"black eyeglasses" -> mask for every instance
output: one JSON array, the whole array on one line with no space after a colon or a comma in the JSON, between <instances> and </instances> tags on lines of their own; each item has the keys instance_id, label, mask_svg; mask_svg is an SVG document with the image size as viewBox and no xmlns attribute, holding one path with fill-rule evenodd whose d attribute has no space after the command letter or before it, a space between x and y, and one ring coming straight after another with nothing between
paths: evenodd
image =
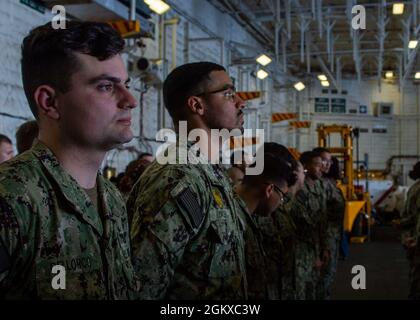
<instances>
[{"instance_id":1,"label":"black eyeglasses","mask_svg":"<svg viewBox=\"0 0 420 320\"><path fill-rule=\"evenodd\" d=\"M199 93L200 94L195 94L195 96L199 96L206 95L214 94L225 91L223 94L223 95L227 100L234 101L236 97L236 91L235 87L231 86L224 86L223 88L212 91Z\"/></svg>"},{"instance_id":2,"label":"black eyeglasses","mask_svg":"<svg viewBox=\"0 0 420 320\"><path fill-rule=\"evenodd\" d=\"M290 199L287 195L287 194L282 191L278 186L272 183L264 183L267 185L273 185L273 186L275 190L276 191L280 194L281 198L282 199L280 199L282 203L287 203Z\"/></svg>"}]
</instances>

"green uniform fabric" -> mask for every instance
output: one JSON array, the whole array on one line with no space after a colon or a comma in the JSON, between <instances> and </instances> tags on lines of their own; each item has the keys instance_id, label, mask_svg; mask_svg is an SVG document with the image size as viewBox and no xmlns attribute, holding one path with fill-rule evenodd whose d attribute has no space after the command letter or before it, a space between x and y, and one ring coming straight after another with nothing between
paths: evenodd
<instances>
[{"instance_id":1,"label":"green uniform fabric","mask_svg":"<svg viewBox=\"0 0 420 320\"><path fill-rule=\"evenodd\" d=\"M7 253L0 258L0 296L9 299L135 299L137 284L132 265L126 210L122 198L114 186L99 174L97 178L98 199L103 217L101 218L88 196L72 177L65 172L52 152L43 143L39 143L29 151L0 166L0 250ZM66 289L55 290L52 286L53 275L52 270L53 265L62 265L65 269L65 279Z\"/></svg>"},{"instance_id":2,"label":"green uniform fabric","mask_svg":"<svg viewBox=\"0 0 420 320\"><path fill-rule=\"evenodd\" d=\"M327 248L330 253L330 259L322 274L323 280L323 290L324 298L330 298L330 289L334 280L337 268L339 252L339 246L343 230L345 207L345 199L341 191L333 180L324 178L320 180L325 200L327 225L326 229L327 243Z\"/></svg>"},{"instance_id":3,"label":"green uniform fabric","mask_svg":"<svg viewBox=\"0 0 420 320\"><path fill-rule=\"evenodd\" d=\"M316 181L312 186L306 180L303 188L296 193L295 200L291 208L291 213L296 229L295 264L296 294L295 298L299 300L311 300L318 299L322 294L319 293L320 275L315 268L315 262L317 258L320 258L323 251L326 247L325 216L325 212L323 196L319 181Z\"/></svg>"},{"instance_id":4,"label":"green uniform fabric","mask_svg":"<svg viewBox=\"0 0 420 320\"><path fill-rule=\"evenodd\" d=\"M290 195L290 201L280 208L275 212L277 224L279 227L279 232L281 247L280 273L281 277L280 294L282 300L296 300L296 238L297 228L293 219L291 211L295 201L295 197Z\"/></svg>"},{"instance_id":5,"label":"green uniform fabric","mask_svg":"<svg viewBox=\"0 0 420 320\"><path fill-rule=\"evenodd\" d=\"M240 208L239 212L245 226L244 236L245 244L245 254L248 289L248 298L251 300L271 300L279 298L276 292L277 289L272 277L272 273L267 268L267 257L263 247L262 239L262 235L255 220L256 220L260 217L249 213L245 203L239 196L235 194L235 198Z\"/></svg>"},{"instance_id":6,"label":"green uniform fabric","mask_svg":"<svg viewBox=\"0 0 420 320\"><path fill-rule=\"evenodd\" d=\"M218 165L204 164L197 164L202 156L190 151L189 164L160 164L154 161L140 178L133 189L128 200L129 214L132 218L131 236L133 248L133 262L142 284L140 295L142 299L246 299L246 282L243 233L244 227L239 216L237 206L229 180ZM187 150L193 150L190 143Z\"/></svg>"},{"instance_id":7,"label":"green uniform fabric","mask_svg":"<svg viewBox=\"0 0 420 320\"><path fill-rule=\"evenodd\" d=\"M407 193L407 197L404 209L401 216L400 226L402 230L402 239L403 241L410 237L414 237L416 241L416 247L408 250L407 251L407 257L409 261L409 297L415 299L420 299L420 226L419 222L420 216L420 179L414 184L412 185Z\"/></svg>"}]
</instances>

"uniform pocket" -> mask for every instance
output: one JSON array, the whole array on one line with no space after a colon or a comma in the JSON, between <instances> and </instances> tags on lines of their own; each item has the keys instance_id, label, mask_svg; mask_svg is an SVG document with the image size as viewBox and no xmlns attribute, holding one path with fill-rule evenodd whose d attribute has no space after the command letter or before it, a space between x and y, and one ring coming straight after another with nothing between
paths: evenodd
<instances>
[{"instance_id":1,"label":"uniform pocket","mask_svg":"<svg viewBox=\"0 0 420 320\"><path fill-rule=\"evenodd\" d=\"M236 273L237 269L238 249L237 239L234 230L234 226L229 226L226 219L220 218L219 220L211 222L208 230L209 238L211 242L212 252L213 253L209 272L209 277L219 278L231 276ZM227 213L220 212L221 215Z\"/></svg>"}]
</instances>

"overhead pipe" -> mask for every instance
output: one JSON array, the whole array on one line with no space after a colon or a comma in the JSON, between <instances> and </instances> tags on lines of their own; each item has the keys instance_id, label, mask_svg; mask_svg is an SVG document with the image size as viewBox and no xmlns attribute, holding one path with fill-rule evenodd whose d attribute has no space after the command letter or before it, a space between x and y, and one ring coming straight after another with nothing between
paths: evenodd
<instances>
[{"instance_id":1,"label":"overhead pipe","mask_svg":"<svg viewBox=\"0 0 420 320\"><path fill-rule=\"evenodd\" d=\"M190 22L186 21L184 23L184 64L188 63L189 61L189 23Z\"/></svg>"},{"instance_id":2,"label":"overhead pipe","mask_svg":"<svg viewBox=\"0 0 420 320\"><path fill-rule=\"evenodd\" d=\"M335 58L335 44L336 42L340 37L341 36L337 35L333 37L332 41L331 56L330 67L332 72L334 71L335 65L334 66Z\"/></svg>"},{"instance_id":3,"label":"overhead pipe","mask_svg":"<svg viewBox=\"0 0 420 320\"><path fill-rule=\"evenodd\" d=\"M287 61L287 49L286 51L287 37L285 31L281 32L282 48L282 52L283 66L283 70L286 74L288 72Z\"/></svg>"},{"instance_id":4,"label":"overhead pipe","mask_svg":"<svg viewBox=\"0 0 420 320\"><path fill-rule=\"evenodd\" d=\"M318 26L319 36L322 40L323 34L323 23L322 6L322 0L317 0L317 8Z\"/></svg>"},{"instance_id":5,"label":"overhead pipe","mask_svg":"<svg viewBox=\"0 0 420 320\"><path fill-rule=\"evenodd\" d=\"M131 21L135 21L136 19L136 0L131 0L130 3L130 19Z\"/></svg>"},{"instance_id":6,"label":"overhead pipe","mask_svg":"<svg viewBox=\"0 0 420 320\"><path fill-rule=\"evenodd\" d=\"M386 4L385 5L385 0L382 0L382 6L378 6L378 20L377 24L378 30L379 35L377 36L376 37L379 43L379 51L377 60L378 60L378 67L377 71L378 83L379 92L381 92L382 75L383 67L384 44L384 42L388 34L389 33L385 32L386 26L389 22L389 18L386 18L386 12L385 8Z\"/></svg>"},{"instance_id":7,"label":"overhead pipe","mask_svg":"<svg viewBox=\"0 0 420 320\"><path fill-rule=\"evenodd\" d=\"M349 23L350 36L352 39L354 35L352 26L351 21L352 23L352 12L353 4L354 6L353 0L347 0L346 3L346 11L348 23Z\"/></svg>"},{"instance_id":8,"label":"overhead pipe","mask_svg":"<svg viewBox=\"0 0 420 320\"><path fill-rule=\"evenodd\" d=\"M298 25L300 29L300 58L302 63L304 62L305 38L305 34L307 30L310 23L309 21L305 21L307 20L303 17L302 16L298 24Z\"/></svg>"},{"instance_id":9,"label":"overhead pipe","mask_svg":"<svg viewBox=\"0 0 420 320\"><path fill-rule=\"evenodd\" d=\"M311 38L311 34L312 33L308 32L306 34L306 43L305 47L306 51L306 58L307 72L308 74L311 73L311 44L312 40Z\"/></svg>"},{"instance_id":10,"label":"overhead pipe","mask_svg":"<svg viewBox=\"0 0 420 320\"><path fill-rule=\"evenodd\" d=\"M334 56L340 56L353 54L353 50L336 50L334 54L336 55ZM361 49L359 52L362 54L377 54L379 50L379 48L375 49ZM312 55L317 55L321 56L326 55L329 53L326 51L321 51L317 50L312 52ZM388 52L399 53L400 53L404 50L401 48L396 48L387 50ZM288 57L296 57L300 56L300 52L296 53L290 53L289 52Z\"/></svg>"},{"instance_id":11,"label":"overhead pipe","mask_svg":"<svg viewBox=\"0 0 420 320\"><path fill-rule=\"evenodd\" d=\"M287 34L289 41L291 38L291 0L287 0L285 1L286 17L287 30Z\"/></svg>"}]
</instances>

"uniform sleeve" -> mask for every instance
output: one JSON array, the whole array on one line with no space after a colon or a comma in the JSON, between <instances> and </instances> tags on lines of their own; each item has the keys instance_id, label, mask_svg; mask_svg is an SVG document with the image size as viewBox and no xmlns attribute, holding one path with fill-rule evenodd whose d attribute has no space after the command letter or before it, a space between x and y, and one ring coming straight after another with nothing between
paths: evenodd
<instances>
[{"instance_id":1,"label":"uniform sleeve","mask_svg":"<svg viewBox=\"0 0 420 320\"><path fill-rule=\"evenodd\" d=\"M12 259L16 252L19 246L19 230L18 223L12 208L9 204L4 198L0 197L0 297L4 294L7 288L6 282L7 276L11 273Z\"/></svg>"},{"instance_id":2,"label":"uniform sleeve","mask_svg":"<svg viewBox=\"0 0 420 320\"><path fill-rule=\"evenodd\" d=\"M193 192L191 185L183 185L179 186L177 192L169 191L170 195L163 200L159 210L157 212L149 211L150 203L160 201L159 197L153 197L153 195L142 197L140 201L136 201L131 229L131 237L133 260L133 264L140 281L140 299L150 300L155 299L164 299L171 284L171 280L182 257L186 246L192 234L195 226L197 226L200 212L193 212L201 209L196 200L189 198L183 202L179 199L185 190L197 197L197 192ZM188 203L184 206L181 204L189 201L193 203Z\"/></svg>"},{"instance_id":3,"label":"uniform sleeve","mask_svg":"<svg viewBox=\"0 0 420 320\"><path fill-rule=\"evenodd\" d=\"M344 214L345 210L345 200L343 195L340 189L335 186L331 183L329 185L329 189L327 203L328 214L327 215L329 222L339 225L343 223Z\"/></svg>"},{"instance_id":4,"label":"uniform sleeve","mask_svg":"<svg viewBox=\"0 0 420 320\"><path fill-rule=\"evenodd\" d=\"M417 222L418 218L420 214L420 201L416 195L412 195L410 194L407 198L404 209L401 215L400 226L402 230L402 239L407 239L405 238L411 237L415 235Z\"/></svg>"}]
</instances>

